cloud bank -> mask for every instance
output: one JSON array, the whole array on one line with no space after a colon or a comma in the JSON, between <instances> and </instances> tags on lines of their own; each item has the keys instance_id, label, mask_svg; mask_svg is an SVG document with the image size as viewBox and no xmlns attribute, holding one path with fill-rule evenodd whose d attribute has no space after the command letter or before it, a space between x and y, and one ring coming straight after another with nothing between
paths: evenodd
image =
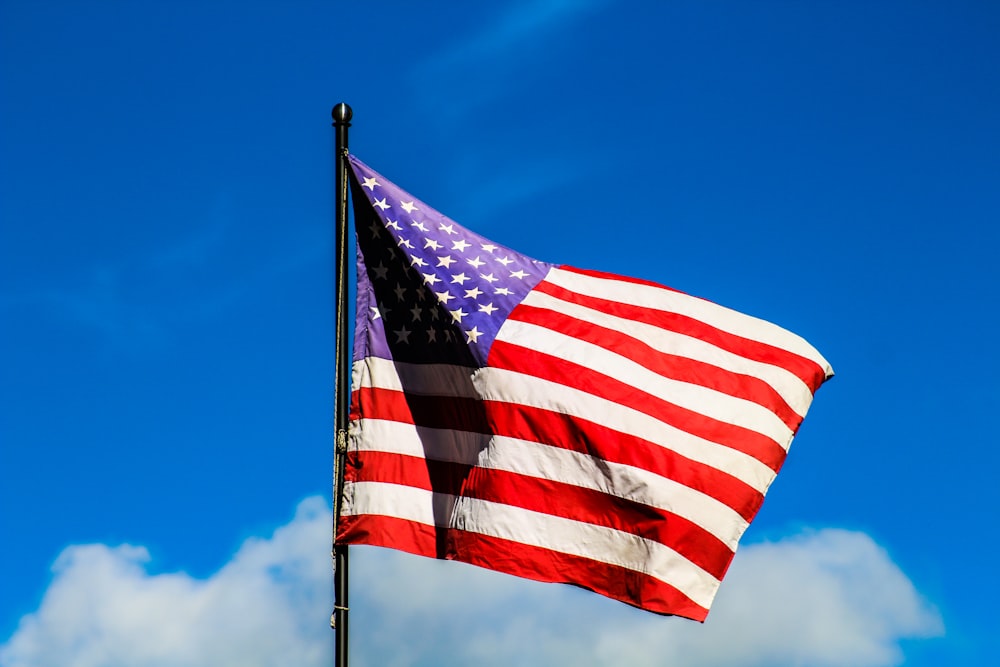
<instances>
[{"instance_id":1,"label":"cloud bank","mask_svg":"<svg viewBox=\"0 0 1000 667\"><path fill-rule=\"evenodd\" d=\"M404 667L462 665L550 665L555 664L714 667L789 665L873 667L901 663L900 639L938 636L943 631L940 618L882 549L864 533L827 529L741 549L705 624L655 616L571 587L538 584L455 563L445 563L367 547L351 550L351 665ZM206 580L179 573L150 573L148 550L135 546L82 545L68 547L55 562L53 579L38 609L24 617L15 633L0 648L1 667L213 667L326 666L332 664L333 634L327 625L332 604L329 552L330 509L319 497L302 501L291 522L267 537L247 540L231 560Z\"/></svg>"}]
</instances>

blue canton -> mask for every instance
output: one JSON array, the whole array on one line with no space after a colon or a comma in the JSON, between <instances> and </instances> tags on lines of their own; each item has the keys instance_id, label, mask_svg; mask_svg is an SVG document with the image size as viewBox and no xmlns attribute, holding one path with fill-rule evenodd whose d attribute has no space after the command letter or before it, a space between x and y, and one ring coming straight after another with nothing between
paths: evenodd
<instances>
[{"instance_id":1,"label":"blue canton","mask_svg":"<svg viewBox=\"0 0 1000 667\"><path fill-rule=\"evenodd\" d=\"M359 250L358 323L369 329L368 353L413 363L449 363L484 367L491 346L503 321L552 267L482 237L466 229L389 182L351 155L350 162L355 178L353 183L355 223Z\"/></svg>"}]
</instances>

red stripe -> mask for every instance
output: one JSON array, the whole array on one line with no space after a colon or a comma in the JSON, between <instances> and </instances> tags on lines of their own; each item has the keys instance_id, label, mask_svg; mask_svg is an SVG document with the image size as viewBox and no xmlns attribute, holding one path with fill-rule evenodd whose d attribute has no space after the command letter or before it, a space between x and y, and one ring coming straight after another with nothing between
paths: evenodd
<instances>
[{"instance_id":1,"label":"red stripe","mask_svg":"<svg viewBox=\"0 0 1000 667\"><path fill-rule=\"evenodd\" d=\"M557 298L626 319L640 322L696 338L743 357L784 368L799 377L813 393L826 378L824 369L814 361L784 349L727 332L691 317L640 306L636 306L580 294L544 281L533 289ZM627 282L639 282L617 277L611 278ZM575 273L589 274L575 269L566 269Z\"/></svg>"},{"instance_id":2,"label":"red stripe","mask_svg":"<svg viewBox=\"0 0 1000 667\"><path fill-rule=\"evenodd\" d=\"M744 427L721 421L669 402L639 390L633 386L580 365L526 348L495 340L489 359L491 366L520 372L574 388L636 410L693 435L752 456L776 472L788 454L777 442L765 435Z\"/></svg>"},{"instance_id":3,"label":"red stripe","mask_svg":"<svg viewBox=\"0 0 1000 667\"><path fill-rule=\"evenodd\" d=\"M351 515L340 517L336 539L337 544L364 544L395 549L430 558L445 558L447 553L446 544L446 530L399 518L379 515Z\"/></svg>"},{"instance_id":4,"label":"red stripe","mask_svg":"<svg viewBox=\"0 0 1000 667\"><path fill-rule=\"evenodd\" d=\"M629 359L660 376L709 388L720 392L756 403L775 413L793 432L803 420L773 387L760 378L727 370L707 363L686 357L663 352L630 335L593 324L559 312L528 305L522 303L514 309L509 319L538 325L550 330L596 345Z\"/></svg>"},{"instance_id":5,"label":"red stripe","mask_svg":"<svg viewBox=\"0 0 1000 667\"><path fill-rule=\"evenodd\" d=\"M345 480L351 482L375 482L397 484L455 496L465 494L466 481L473 466L469 464L440 461L387 452L373 451L363 451L351 456L345 470Z\"/></svg>"},{"instance_id":6,"label":"red stripe","mask_svg":"<svg viewBox=\"0 0 1000 667\"><path fill-rule=\"evenodd\" d=\"M457 430L478 433L491 434L484 401L471 398L410 394L394 390L361 387L353 392L357 408L357 416L383 419L429 427Z\"/></svg>"},{"instance_id":7,"label":"red stripe","mask_svg":"<svg viewBox=\"0 0 1000 667\"><path fill-rule=\"evenodd\" d=\"M456 530L449 535L449 548L455 551L453 559L525 578L552 583L569 583L655 613L677 615L703 622L709 612L669 584L647 574L583 557L531 546L504 539Z\"/></svg>"},{"instance_id":8,"label":"red stripe","mask_svg":"<svg viewBox=\"0 0 1000 667\"><path fill-rule=\"evenodd\" d=\"M763 495L733 476L705 464L691 460L654 443L616 431L606 426L554 411L493 401L479 403L487 413L482 422L470 423L461 419L465 399L428 396L408 396L393 390L361 388L356 393L365 409L362 413L365 418L390 420L422 426L504 436L561 448L610 462L636 467L675 481L716 499L740 514L746 521L751 521L763 501ZM460 407L452 410L453 402Z\"/></svg>"},{"instance_id":9,"label":"red stripe","mask_svg":"<svg viewBox=\"0 0 1000 667\"><path fill-rule=\"evenodd\" d=\"M447 543L444 558L473 564L484 568L538 581L554 583L569 583L656 613L677 615L699 621L705 621L708 610L698 605L672 586L653 577L618 566L498 538L453 529L447 532ZM361 515L341 518L338 543L363 544L392 548L429 557L436 557L436 536L439 531L423 524L381 515Z\"/></svg>"},{"instance_id":10,"label":"red stripe","mask_svg":"<svg viewBox=\"0 0 1000 667\"><path fill-rule=\"evenodd\" d=\"M351 476L352 481L399 484L450 495L458 495L517 507L632 534L667 546L719 579L726 570L734 554L723 542L694 522L663 509L652 507L630 500L561 482L537 478L512 472L383 452L366 451L359 454L358 461L360 465ZM446 517L441 517L441 524L446 524Z\"/></svg>"}]
</instances>

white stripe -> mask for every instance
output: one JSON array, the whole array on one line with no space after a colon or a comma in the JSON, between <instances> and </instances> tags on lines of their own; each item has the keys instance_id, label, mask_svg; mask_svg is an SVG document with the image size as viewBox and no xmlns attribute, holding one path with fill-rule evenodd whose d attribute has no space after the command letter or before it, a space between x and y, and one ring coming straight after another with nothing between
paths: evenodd
<instances>
[{"instance_id":1,"label":"white stripe","mask_svg":"<svg viewBox=\"0 0 1000 667\"><path fill-rule=\"evenodd\" d=\"M341 516L379 515L402 519L426 525L446 527L450 521L451 513L441 514L434 512L435 497L443 497L450 500L450 507L454 507L455 497L444 494L435 494L429 491L408 486L373 482L356 482L346 481L344 485L341 510Z\"/></svg>"},{"instance_id":2,"label":"white stripe","mask_svg":"<svg viewBox=\"0 0 1000 667\"><path fill-rule=\"evenodd\" d=\"M381 452L437 461L470 465L478 465L481 453L496 436L453 429L438 429L378 418L369 417L353 420L349 426L349 451Z\"/></svg>"},{"instance_id":3,"label":"white stripe","mask_svg":"<svg viewBox=\"0 0 1000 667\"><path fill-rule=\"evenodd\" d=\"M795 434L775 413L758 403L707 387L664 377L627 357L615 353L603 347L533 324L508 319L498 332L497 339L541 352L595 371L625 383L652 396L719 421L748 429L764 435L786 448Z\"/></svg>"},{"instance_id":4,"label":"white stripe","mask_svg":"<svg viewBox=\"0 0 1000 667\"><path fill-rule=\"evenodd\" d=\"M554 268L547 274L545 281L584 295L641 307L684 315L698 320L724 331L783 349L812 360L825 370L827 377L832 376L833 372L828 362L805 340L793 333L771 323L693 296L658 287L619 280L591 276Z\"/></svg>"},{"instance_id":5,"label":"white stripe","mask_svg":"<svg viewBox=\"0 0 1000 667\"><path fill-rule=\"evenodd\" d=\"M661 353L684 357L711 365L730 372L758 378L773 388L800 417L804 417L814 396L808 386L797 376L783 367L752 360L696 338L641 322L619 317L577 304L566 301L540 291L531 291L521 303L553 311L605 328L617 331L639 340Z\"/></svg>"},{"instance_id":6,"label":"white stripe","mask_svg":"<svg viewBox=\"0 0 1000 667\"><path fill-rule=\"evenodd\" d=\"M441 395L453 397L476 398L477 394L471 379L474 372L479 369L447 364L415 364L403 362L395 362L377 357L368 357L352 362L352 392L366 386L375 386L379 388L401 391L416 395ZM376 374L379 379L376 384L367 383L365 378Z\"/></svg>"},{"instance_id":7,"label":"white stripe","mask_svg":"<svg viewBox=\"0 0 1000 667\"><path fill-rule=\"evenodd\" d=\"M698 437L641 412L563 385L515 372L484 367L476 372L473 379L476 390L470 395L480 398L560 412L587 421L595 422L623 433L649 441L694 461L700 462L732 475L763 494L775 477L774 471L750 455ZM455 374L460 378L469 370L456 367L406 364L373 358L355 362L356 381L375 388L403 391L400 372L412 383L420 370L427 369L427 383L421 386L425 394L452 397L469 397L469 387L463 383L436 383Z\"/></svg>"},{"instance_id":8,"label":"white stripe","mask_svg":"<svg viewBox=\"0 0 1000 667\"><path fill-rule=\"evenodd\" d=\"M740 537L749 525L738 513L713 497L642 468L601 460L575 452L519 439L443 429L435 429L384 420L362 419L351 424L351 450L383 452L505 471L593 490L671 512L700 526L735 551Z\"/></svg>"},{"instance_id":9,"label":"white stripe","mask_svg":"<svg viewBox=\"0 0 1000 667\"><path fill-rule=\"evenodd\" d=\"M646 574L671 585L702 607L709 608L720 581L666 546L629 533L510 506L471 498L458 498L411 487L373 482L355 482L349 491L352 501L346 515L382 515L433 525L435 496L442 496L446 504L454 503L454 513L448 527L581 557Z\"/></svg>"}]
</instances>

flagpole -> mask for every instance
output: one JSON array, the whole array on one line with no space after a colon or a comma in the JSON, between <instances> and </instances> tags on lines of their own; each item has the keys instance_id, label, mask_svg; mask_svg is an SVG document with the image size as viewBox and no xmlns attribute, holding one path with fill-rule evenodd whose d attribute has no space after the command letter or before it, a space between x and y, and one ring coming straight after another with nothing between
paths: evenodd
<instances>
[{"instance_id":1,"label":"flagpole","mask_svg":"<svg viewBox=\"0 0 1000 667\"><path fill-rule=\"evenodd\" d=\"M348 667L348 546L335 542L339 516L347 447L347 431L349 415L350 375L350 360L347 340L348 332L348 281L347 178L348 130L352 116L352 108L345 103L339 103L332 108L333 125L335 129L335 269L334 283L335 315L335 402L334 439L333 536L334 594L334 607L330 625L335 631L335 667Z\"/></svg>"}]
</instances>

